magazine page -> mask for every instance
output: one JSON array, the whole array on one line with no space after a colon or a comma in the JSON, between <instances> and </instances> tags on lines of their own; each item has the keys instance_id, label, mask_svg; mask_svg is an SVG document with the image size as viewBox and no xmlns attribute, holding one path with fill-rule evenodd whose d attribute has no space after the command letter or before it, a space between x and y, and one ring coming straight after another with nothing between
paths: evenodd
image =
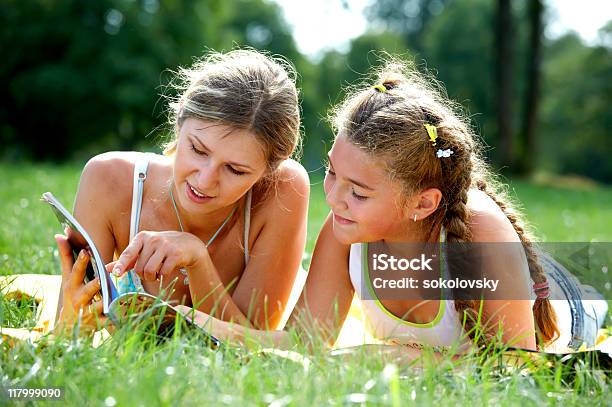
<instances>
[{"instance_id":1,"label":"magazine page","mask_svg":"<svg viewBox=\"0 0 612 407\"><path fill-rule=\"evenodd\" d=\"M100 280L101 291L103 303L103 311L106 316L109 310L109 305L113 299L117 297L117 291L116 286L111 277L106 270L100 254L91 238L85 230L72 215L49 191L42 195L42 200L48 202L63 228L76 256L81 249L85 249L89 251L91 258L90 264L86 273L86 280L90 280L98 276Z\"/></svg>"}]
</instances>

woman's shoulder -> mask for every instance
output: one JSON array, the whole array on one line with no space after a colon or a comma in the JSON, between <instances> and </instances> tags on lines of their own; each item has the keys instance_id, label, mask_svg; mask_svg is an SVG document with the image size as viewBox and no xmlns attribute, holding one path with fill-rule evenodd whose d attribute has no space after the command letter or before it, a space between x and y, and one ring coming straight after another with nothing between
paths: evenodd
<instances>
[{"instance_id":1,"label":"woman's shoulder","mask_svg":"<svg viewBox=\"0 0 612 407\"><path fill-rule=\"evenodd\" d=\"M468 194L468 209L470 213L470 229L472 233L472 241L477 242L518 242L520 239L508 217L495 201L488 195L484 192L477 189L471 189Z\"/></svg>"},{"instance_id":2,"label":"woman's shoulder","mask_svg":"<svg viewBox=\"0 0 612 407\"><path fill-rule=\"evenodd\" d=\"M310 183L308 173L300 163L292 159L286 159L279 167L276 174L273 185L269 186L270 190L264 194L264 198L259 207L258 212L265 213L264 219L293 216L297 213L305 212L307 209L310 191Z\"/></svg>"},{"instance_id":3,"label":"woman's shoulder","mask_svg":"<svg viewBox=\"0 0 612 407\"><path fill-rule=\"evenodd\" d=\"M104 195L108 197L112 196L115 199L120 199L124 196L131 196L132 190L134 168L137 161L145 159L149 162L149 171L159 172L161 168L167 166L167 158L163 156L149 153L118 151L101 153L93 157L86 163L81 175L80 188L93 188L96 195Z\"/></svg>"},{"instance_id":4,"label":"woman's shoulder","mask_svg":"<svg viewBox=\"0 0 612 407\"><path fill-rule=\"evenodd\" d=\"M279 167L278 187L282 190L288 190L285 192L296 192L300 194L308 194L310 190L310 186L309 175L303 166L298 162L292 159L286 159Z\"/></svg>"},{"instance_id":5,"label":"woman's shoulder","mask_svg":"<svg viewBox=\"0 0 612 407\"><path fill-rule=\"evenodd\" d=\"M140 160L146 160L153 166L164 165L168 158L157 154L128 151L113 151L99 154L91 158L86 164L83 170L83 175L87 175L88 177L101 178L110 182L115 186L119 183L125 183L131 185L135 163Z\"/></svg>"}]
</instances>

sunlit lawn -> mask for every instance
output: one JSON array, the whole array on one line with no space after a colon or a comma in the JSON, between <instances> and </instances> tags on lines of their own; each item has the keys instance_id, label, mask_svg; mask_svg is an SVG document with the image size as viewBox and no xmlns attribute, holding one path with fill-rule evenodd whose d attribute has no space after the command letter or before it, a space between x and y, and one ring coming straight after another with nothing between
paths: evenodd
<instances>
[{"instance_id":1,"label":"sunlit lawn","mask_svg":"<svg viewBox=\"0 0 612 407\"><path fill-rule=\"evenodd\" d=\"M560 404L609 404L609 376L578 362L571 376L558 368L535 368L531 371L497 370L490 361L462 360L425 361L424 368L401 367L396 373L379 355L364 350L346 358L332 357L326 352L315 351L308 366L274 355L262 356L231 348L216 353L205 348L195 338L179 338L159 346L143 340L136 334L125 332L95 349L86 341L61 341L37 347L24 343L9 349L6 343L0 345L0 386L65 386L66 400L73 404L161 405L218 403L240 405L265 404L284 405L357 404L393 404L398 396L402 403L452 405L458 402L515 405ZM80 165L49 166L43 165L0 166L0 275L27 273L57 274L59 270L52 235L58 231L57 221L39 199L42 192L51 191L64 203L72 205L80 170ZM577 189L539 186L529 182L516 181L511 184L511 193L518 198L541 239L548 241L593 241L612 242L612 187ZM309 220L307 253L311 253L319 229L328 211L323 196L321 177L313 174ZM9 303L0 295L0 326L7 322L9 309L24 305ZM304 355L306 349L299 345L296 350Z\"/></svg>"}]
</instances>

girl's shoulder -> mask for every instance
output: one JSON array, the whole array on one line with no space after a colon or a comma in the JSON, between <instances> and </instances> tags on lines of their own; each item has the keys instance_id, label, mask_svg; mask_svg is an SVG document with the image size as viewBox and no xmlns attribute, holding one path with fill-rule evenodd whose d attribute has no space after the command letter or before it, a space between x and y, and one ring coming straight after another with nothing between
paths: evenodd
<instances>
[{"instance_id":1,"label":"girl's shoulder","mask_svg":"<svg viewBox=\"0 0 612 407\"><path fill-rule=\"evenodd\" d=\"M471 189L468 194L468 208L470 215L470 229L472 233L472 241L477 242L518 242L520 239L508 217L495 201L484 192L477 189Z\"/></svg>"}]
</instances>

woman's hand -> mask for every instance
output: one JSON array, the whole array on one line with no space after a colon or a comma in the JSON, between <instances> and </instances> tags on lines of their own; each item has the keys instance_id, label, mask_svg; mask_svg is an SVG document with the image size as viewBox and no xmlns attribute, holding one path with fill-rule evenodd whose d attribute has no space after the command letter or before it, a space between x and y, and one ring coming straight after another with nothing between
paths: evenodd
<instances>
[{"instance_id":1,"label":"woman's hand","mask_svg":"<svg viewBox=\"0 0 612 407\"><path fill-rule=\"evenodd\" d=\"M116 276L121 276L127 271L133 268L139 277L145 281L154 281L162 277L168 278L177 270L182 268L189 269L194 267L204 258L208 256L208 251L204 243L198 238L190 233L170 231L156 232L143 231L138 233L129 245L124 250L116 262L107 265Z\"/></svg>"},{"instance_id":2,"label":"woman's hand","mask_svg":"<svg viewBox=\"0 0 612 407\"><path fill-rule=\"evenodd\" d=\"M210 323L214 318L207 314L203 312L193 308L183 305L178 305L174 307L174 308L194 323L199 326L205 328L207 323Z\"/></svg>"},{"instance_id":3,"label":"woman's hand","mask_svg":"<svg viewBox=\"0 0 612 407\"><path fill-rule=\"evenodd\" d=\"M183 305L179 305L174 308L191 321L201 327L215 337L222 340L227 341L250 348L260 349L267 347L274 347L282 349L289 349L295 345L292 338L286 331L276 331L260 330L246 327L242 325L220 320L208 314L193 308Z\"/></svg>"},{"instance_id":4,"label":"woman's hand","mask_svg":"<svg viewBox=\"0 0 612 407\"><path fill-rule=\"evenodd\" d=\"M206 313L190 307L182 305L177 305L174 308L192 322L219 339L226 340L232 340L237 338L241 338L244 334L245 329L251 332L261 332L263 331L252 330L248 330L248 328L228 322L220 320Z\"/></svg>"},{"instance_id":5,"label":"woman's hand","mask_svg":"<svg viewBox=\"0 0 612 407\"><path fill-rule=\"evenodd\" d=\"M87 267L91 257L83 249L75 262L73 259L72 249L66 237L62 235L56 235L55 238L58 244L62 273L62 306L58 323L59 329L71 329L74 324L80 319L80 328L89 331L99 329L106 323L107 319L103 314L103 305L102 301L93 302L93 298L100 291L100 282L97 277L93 280L85 284L84 279Z\"/></svg>"}]
</instances>

